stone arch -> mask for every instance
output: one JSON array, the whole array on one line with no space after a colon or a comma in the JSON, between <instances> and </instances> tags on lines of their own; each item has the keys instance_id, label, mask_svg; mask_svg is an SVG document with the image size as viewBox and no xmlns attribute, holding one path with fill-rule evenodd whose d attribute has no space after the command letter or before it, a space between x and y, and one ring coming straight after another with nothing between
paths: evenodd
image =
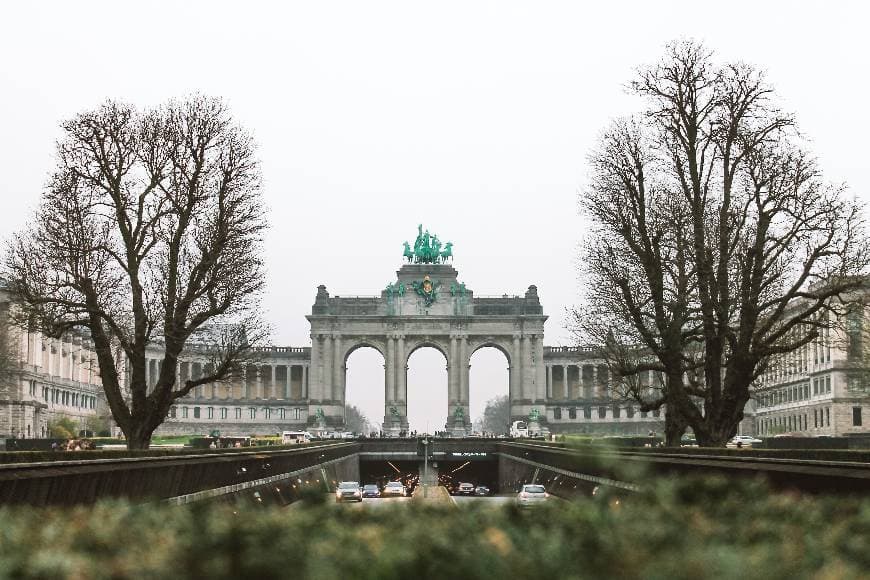
<instances>
[{"instance_id":1,"label":"stone arch","mask_svg":"<svg viewBox=\"0 0 870 580\"><path fill-rule=\"evenodd\" d=\"M370 349L376 352L380 359L379 365L382 369L381 374L383 400L378 406L380 410L386 401L387 365L386 348L382 342L364 337L350 343L342 349L342 362L343 378L341 386L341 400L343 404L344 412L343 416L345 428L353 428L349 422L347 412L348 408L351 403L348 396L348 386L351 384L353 393L360 393L356 389L358 384L348 378L348 374L350 358L359 350ZM370 422L379 422L380 411L375 412L374 406L369 407L362 401L356 399L353 403L364 413ZM373 367L367 367L364 361L363 367L373 372ZM368 364L374 363L369 359ZM370 384L365 381L363 385ZM365 392L370 392L367 388Z\"/></svg>"},{"instance_id":2,"label":"stone arch","mask_svg":"<svg viewBox=\"0 0 870 580\"><path fill-rule=\"evenodd\" d=\"M449 392L450 388L450 368L451 362L449 342L440 337L422 336L415 338L408 343L403 362L400 366L405 374L402 381L404 391L401 396L404 403L403 411L406 417L408 428L421 431L426 427L422 422L422 415L429 415L435 409L439 416L443 408L442 421L449 416L450 408ZM412 369L411 358L422 350L432 349L440 354L440 358L425 353L415 361ZM427 417L429 432L439 431L444 428L443 423L433 422ZM422 370L423 372L412 377L409 373Z\"/></svg>"},{"instance_id":3,"label":"stone arch","mask_svg":"<svg viewBox=\"0 0 870 580\"><path fill-rule=\"evenodd\" d=\"M449 345L438 339L434 339L429 337L424 337L417 340L409 341L411 342L406 341L406 345L404 361L405 368L407 368L408 362L413 353L420 349L430 347L436 349L443 355L447 365L449 367L452 362L449 353Z\"/></svg>"},{"instance_id":4,"label":"stone arch","mask_svg":"<svg viewBox=\"0 0 870 580\"><path fill-rule=\"evenodd\" d=\"M510 406L514 398L513 387L515 369L513 365L512 348L512 338L495 338L487 336L478 338L469 344L468 367L468 390L466 394L469 416L472 421L480 416L483 406L473 410L475 406L483 404L494 396L506 395ZM501 372L507 371L504 380L504 389L499 388L497 393L491 393L481 398L479 389L481 385L479 374L475 374L475 369L480 373L479 360L472 364L472 360L477 353L486 349L492 349L499 352L503 356L507 366Z\"/></svg>"},{"instance_id":5,"label":"stone arch","mask_svg":"<svg viewBox=\"0 0 870 580\"><path fill-rule=\"evenodd\" d=\"M361 348L372 348L378 351L386 361L386 346L382 341L369 338L362 338L349 343L348 345L344 346L342 354L342 364L346 365L348 359L353 353L355 351Z\"/></svg>"},{"instance_id":6,"label":"stone arch","mask_svg":"<svg viewBox=\"0 0 870 580\"><path fill-rule=\"evenodd\" d=\"M469 344L469 360L480 349L491 347L500 351L505 357L509 367L512 365L512 357L510 339L495 339L491 337L487 337Z\"/></svg>"}]
</instances>

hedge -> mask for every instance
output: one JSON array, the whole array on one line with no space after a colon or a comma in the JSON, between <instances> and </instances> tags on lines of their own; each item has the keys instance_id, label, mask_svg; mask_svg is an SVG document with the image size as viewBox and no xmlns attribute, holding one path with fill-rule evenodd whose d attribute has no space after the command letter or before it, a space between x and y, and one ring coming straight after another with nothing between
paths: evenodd
<instances>
[{"instance_id":1,"label":"hedge","mask_svg":"<svg viewBox=\"0 0 870 580\"><path fill-rule=\"evenodd\" d=\"M213 580L245 578L340 579L535 579L633 578L660 579L726 579L865 578L870 566L870 500L770 494L762 487L714 479L661 481L647 492L618 500L602 496L570 502L559 501L523 513L511 505L499 508L464 505L459 509L409 502L369 510L356 505L313 504L286 509L220 504L180 507L110 503L71 509L0 508L0 578L126 579L131 578L206 578Z\"/></svg>"}]
</instances>

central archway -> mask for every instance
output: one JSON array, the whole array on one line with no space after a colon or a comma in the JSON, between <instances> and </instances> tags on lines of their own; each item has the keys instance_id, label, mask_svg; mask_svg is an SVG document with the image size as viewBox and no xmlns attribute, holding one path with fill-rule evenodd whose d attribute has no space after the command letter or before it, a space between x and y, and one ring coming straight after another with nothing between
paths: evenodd
<instances>
[{"instance_id":1,"label":"central archway","mask_svg":"<svg viewBox=\"0 0 870 580\"><path fill-rule=\"evenodd\" d=\"M417 347L409 354L407 364L406 397L408 428L411 432L430 433L446 430L449 404L448 385L448 357L436 346L423 344Z\"/></svg>"},{"instance_id":2,"label":"central archway","mask_svg":"<svg viewBox=\"0 0 870 580\"><path fill-rule=\"evenodd\" d=\"M508 432L511 419L510 412L510 380L511 376L510 354L498 344L482 344L472 354L469 361L469 407L473 430L495 434L502 434ZM494 415L486 418L484 413L489 403L493 403Z\"/></svg>"},{"instance_id":3,"label":"central archway","mask_svg":"<svg viewBox=\"0 0 870 580\"><path fill-rule=\"evenodd\" d=\"M385 358L378 348L363 343L356 346L348 352L345 358L345 390L343 399L345 403L345 426L348 430L368 436L371 431L382 431L382 414L385 403ZM368 428L356 424L353 415L353 408L359 411L369 424Z\"/></svg>"}]
</instances>

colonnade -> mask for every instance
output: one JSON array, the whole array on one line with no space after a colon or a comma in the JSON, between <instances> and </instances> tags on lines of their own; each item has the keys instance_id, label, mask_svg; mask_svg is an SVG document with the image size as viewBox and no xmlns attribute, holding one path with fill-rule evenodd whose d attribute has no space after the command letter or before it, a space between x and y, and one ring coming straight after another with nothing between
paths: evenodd
<instances>
[{"instance_id":1,"label":"colonnade","mask_svg":"<svg viewBox=\"0 0 870 580\"><path fill-rule=\"evenodd\" d=\"M243 377L219 383L211 383L195 387L187 397L197 399L271 400L303 400L309 397L309 364L254 364L248 365ZM193 362L179 362L176 376L179 383L191 379L197 379L205 372L207 363ZM150 391L157 382L163 360L148 358L146 362L146 383Z\"/></svg>"},{"instance_id":2,"label":"colonnade","mask_svg":"<svg viewBox=\"0 0 870 580\"><path fill-rule=\"evenodd\" d=\"M608 367L603 364L585 364L575 365L569 364L547 363L546 370L547 398L554 400L577 400L606 399L610 398L609 388L610 382Z\"/></svg>"}]
</instances>

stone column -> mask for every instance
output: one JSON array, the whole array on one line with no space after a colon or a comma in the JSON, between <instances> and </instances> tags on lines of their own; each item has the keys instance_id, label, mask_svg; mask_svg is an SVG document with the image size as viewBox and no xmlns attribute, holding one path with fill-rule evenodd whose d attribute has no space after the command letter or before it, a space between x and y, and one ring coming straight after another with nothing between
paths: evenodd
<instances>
[{"instance_id":1,"label":"stone column","mask_svg":"<svg viewBox=\"0 0 870 580\"><path fill-rule=\"evenodd\" d=\"M461 363L460 368L461 377L460 382L460 386L459 401L465 406L467 406L469 399L469 387L470 365L470 361L468 353L468 341L467 336L462 336L459 343L460 351L460 359Z\"/></svg>"},{"instance_id":2,"label":"stone column","mask_svg":"<svg viewBox=\"0 0 870 580\"><path fill-rule=\"evenodd\" d=\"M390 403L396 400L396 368L395 345L395 337L392 335L387 335L387 347L384 367L385 373L385 402Z\"/></svg>"},{"instance_id":3,"label":"stone column","mask_svg":"<svg viewBox=\"0 0 870 580\"><path fill-rule=\"evenodd\" d=\"M522 354L520 340L520 334L513 334L513 345L511 359L511 368L509 377L510 383L510 401L519 401L522 397L523 367Z\"/></svg>"},{"instance_id":4,"label":"stone column","mask_svg":"<svg viewBox=\"0 0 870 580\"><path fill-rule=\"evenodd\" d=\"M146 355L145 362L145 378L146 390L150 386L151 382L150 360Z\"/></svg>"},{"instance_id":5,"label":"stone column","mask_svg":"<svg viewBox=\"0 0 870 580\"><path fill-rule=\"evenodd\" d=\"M457 339L455 334L451 334L450 339L447 369L448 367L448 408L457 402L458 396L458 382L457 377L460 366L457 353Z\"/></svg>"},{"instance_id":6,"label":"stone column","mask_svg":"<svg viewBox=\"0 0 870 580\"><path fill-rule=\"evenodd\" d=\"M340 334L333 337L333 356L332 360L333 376L330 400L337 401L343 397L343 374L344 364L341 347L342 342Z\"/></svg>"},{"instance_id":7,"label":"stone column","mask_svg":"<svg viewBox=\"0 0 870 580\"><path fill-rule=\"evenodd\" d=\"M536 402L543 403L547 401L547 386L546 369L544 361L543 334L536 334L532 343L533 349L533 365L535 381L535 398Z\"/></svg>"},{"instance_id":8,"label":"stone column","mask_svg":"<svg viewBox=\"0 0 870 580\"><path fill-rule=\"evenodd\" d=\"M407 364L405 350L405 339L404 335L398 335L396 349L396 360L395 389L396 395L395 400L403 404L407 404Z\"/></svg>"},{"instance_id":9,"label":"stone column","mask_svg":"<svg viewBox=\"0 0 870 580\"><path fill-rule=\"evenodd\" d=\"M553 368L551 364L546 366L547 377L546 381L547 385L547 397L548 399L553 397L554 388L553 387L553 374L552 372Z\"/></svg>"},{"instance_id":10,"label":"stone column","mask_svg":"<svg viewBox=\"0 0 870 580\"><path fill-rule=\"evenodd\" d=\"M563 377L563 399L570 399L570 388L568 378L568 373L570 365L562 365Z\"/></svg>"},{"instance_id":11,"label":"stone column","mask_svg":"<svg viewBox=\"0 0 870 580\"><path fill-rule=\"evenodd\" d=\"M309 397L308 382L308 365L302 365L302 380L301 391L302 397L307 399Z\"/></svg>"}]
</instances>

